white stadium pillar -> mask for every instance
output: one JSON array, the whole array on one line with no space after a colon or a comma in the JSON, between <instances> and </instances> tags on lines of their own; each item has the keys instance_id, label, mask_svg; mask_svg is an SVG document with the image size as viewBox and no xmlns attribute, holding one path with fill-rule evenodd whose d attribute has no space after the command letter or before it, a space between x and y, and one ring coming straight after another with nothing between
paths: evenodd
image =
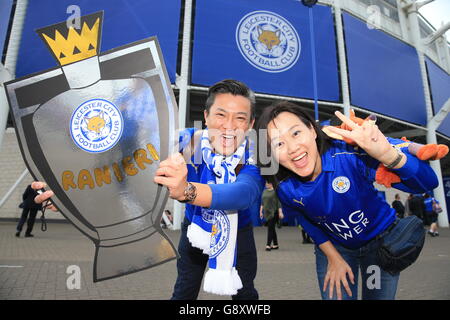
<instances>
[{"instance_id":1,"label":"white stadium pillar","mask_svg":"<svg viewBox=\"0 0 450 320\"><path fill-rule=\"evenodd\" d=\"M439 202L443 210L438 216L438 222L440 227L449 227L447 212L446 199L444 190L443 186L443 182L441 168L439 160L435 161L430 161L430 165L436 173L438 177L439 183L439 187L434 190L434 196ZM450 99L448 99L444 105L436 115L429 121L427 126L428 130L427 135L427 143L431 143L436 144L437 142L436 134L436 130L448 114L450 110Z\"/></svg>"},{"instance_id":2,"label":"white stadium pillar","mask_svg":"<svg viewBox=\"0 0 450 320\"><path fill-rule=\"evenodd\" d=\"M345 47L343 26L342 17L341 4L341 0L335 0L334 11L335 15L338 53L340 69L340 77L342 89L343 103L343 110L345 115L348 116L350 115L350 98L348 78L347 63L345 52Z\"/></svg>"},{"instance_id":3,"label":"white stadium pillar","mask_svg":"<svg viewBox=\"0 0 450 320\"><path fill-rule=\"evenodd\" d=\"M8 114L9 109L3 83L15 77L15 73L18 53L20 45L20 41L22 36L22 31L25 18L26 10L28 4L28 0L17 0L13 22L9 39L5 60L5 64L4 66L0 63L0 131L0 147L2 142L3 136L5 131Z\"/></svg>"},{"instance_id":4,"label":"white stadium pillar","mask_svg":"<svg viewBox=\"0 0 450 320\"><path fill-rule=\"evenodd\" d=\"M192 10L192 0L185 0L183 34L181 68L181 74L177 79L176 84L179 89L179 127L180 131L186 127L186 121L188 97L189 90L188 90L190 51L191 44ZM177 230L181 228L181 224L185 205L175 200L174 202L173 229Z\"/></svg>"},{"instance_id":5,"label":"white stadium pillar","mask_svg":"<svg viewBox=\"0 0 450 320\"><path fill-rule=\"evenodd\" d=\"M12 77L5 67L0 63L0 145L1 147L3 138L6 128L7 119L9 110L6 94L3 84L5 82L12 79Z\"/></svg>"},{"instance_id":6,"label":"white stadium pillar","mask_svg":"<svg viewBox=\"0 0 450 320\"><path fill-rule=\"evenodd\" d=\"M421 2L409 1L404 5L401 8L406 14L410 29L410 37L417 51L420 67L424 91L427 116L427 143L432 144L437 144L436 129L445 117L448 112L449 101L448 101L437 115L433 117L432 103L427 71L426 68L424 51L427 43L430 43L431 38L424 41L421 37L419 23L418 12L419 8L433 1L431 0L427 0ZM435 197L440 203L443 209L442 213L439 214L438 221L440 227L449 227L445 197L440 161L430 161L430 164L437 176L439 181L439 186L433 190Z\"/></svg>"}]
</instances>

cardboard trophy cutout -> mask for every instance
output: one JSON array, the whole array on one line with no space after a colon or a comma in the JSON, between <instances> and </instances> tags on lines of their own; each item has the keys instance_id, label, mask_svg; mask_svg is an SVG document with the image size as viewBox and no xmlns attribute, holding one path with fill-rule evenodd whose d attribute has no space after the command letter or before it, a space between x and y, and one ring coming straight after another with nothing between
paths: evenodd
<instances>
[{"instance_id":1,"label":"cardboard trophy cutout","mask_svg":"<svg viewBox=\"0 0 450 320\"><path fill-rule=\"evenodd\" d=\"M130 44L99 54L100 41L103 11L81 17L80 31L68 26L64 22L36 30L62 67L56 68L9 82L5 85L21 151L29 171L36 180L45 181L56 196L52 200L61 213L83 233L94 242L96 248L93 275L94 282L113 278L155 266L176 258L176 249L160 227L160 221L168 196L168 190L152 182L160 160L173 152L177 139L177 108L158 42L154 37Z\"/></svg>"}]
</instances>

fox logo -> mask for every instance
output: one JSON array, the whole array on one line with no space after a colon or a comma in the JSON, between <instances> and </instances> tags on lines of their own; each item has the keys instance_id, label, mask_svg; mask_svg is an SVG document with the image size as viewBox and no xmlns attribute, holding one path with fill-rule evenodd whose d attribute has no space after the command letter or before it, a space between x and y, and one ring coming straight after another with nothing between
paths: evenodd
<instances>
[{"instance_id":1,"label":"fox logo","mask_svg":"<svg viewBox=\"0 0 450 320\"><path fill-rule=\"evenodd\" d=\"M266 46L269 51L274 47L280 44L281 40L280 41L281 30L274 31L264 30L259 26L257 27L258 33L259 35L258 40Z\"/></svg>"},{"instance_id":2,"label":"fox logo","mask_svg":"<svg viewBox=\"0 0 450 320\"><path fill-rule=\"evenodd\" d=\"M91 118L84 117L85 122L86 120L87 125L87 129L94 132L98 135L100 135L101 131L105 126L106 122L104 118L104 113L102 110L99 114L99 115L91 117Z\"/></svg>"}]
</instances>

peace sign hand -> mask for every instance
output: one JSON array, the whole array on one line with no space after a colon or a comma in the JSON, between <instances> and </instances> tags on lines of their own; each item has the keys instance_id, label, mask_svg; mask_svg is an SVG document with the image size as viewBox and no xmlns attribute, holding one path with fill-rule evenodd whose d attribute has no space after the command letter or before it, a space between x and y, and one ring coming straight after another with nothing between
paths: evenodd
<instances>
[{"instance_id":1,"label":"peace sign hand","mask_svg":"<svg viewBox=\"0 0 450 320\"><path fill-rule=\"evenodd\" d=\"M393 162L398 157L398 153L391 145L375 123L370 120L365 122L360 126L338 111L334 113L341 121L351 128L352 132L331 126L327 128L332 132L352 140L360 147L367 152L370 156L384 164L387 165Z\"/></svg>"}]
</instances>

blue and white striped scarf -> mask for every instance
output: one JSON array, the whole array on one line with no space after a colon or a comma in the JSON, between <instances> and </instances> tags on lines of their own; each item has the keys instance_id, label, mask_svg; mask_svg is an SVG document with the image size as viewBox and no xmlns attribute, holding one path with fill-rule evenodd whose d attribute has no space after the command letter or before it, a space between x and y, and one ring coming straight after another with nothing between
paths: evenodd
<instances>
[{"instance_id":1,"label":"blue and white striped scarf","mask_svg":"<svg viewBox=\"0 0 450 320\"><path fill-rule=\"evenodd\" d=\"M204 290L211 293L223 295L235 295L240 288L242 288L242 283L236 269L236 255L237 249L236 244L238 225L238 215L236 210L215 210L203 208L199 213L193 215L192 222L188 227L187 236L193 246L202 249L204 253L209 255L209 268L205 275L204 284ZM204 130L201 139L201 148L203 160L207 167L201 177L201 183L216 184L232 183L236 181L236 175L235 170L237 166L245 156L245 152L247 144L247 139L238 147L235 153L227 157L218 154L214 154L211 146L209 140L208 130Z\"/></svg>"}]
</instances>

